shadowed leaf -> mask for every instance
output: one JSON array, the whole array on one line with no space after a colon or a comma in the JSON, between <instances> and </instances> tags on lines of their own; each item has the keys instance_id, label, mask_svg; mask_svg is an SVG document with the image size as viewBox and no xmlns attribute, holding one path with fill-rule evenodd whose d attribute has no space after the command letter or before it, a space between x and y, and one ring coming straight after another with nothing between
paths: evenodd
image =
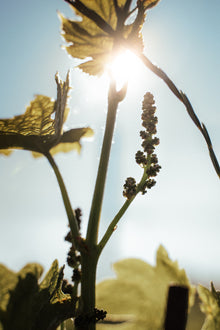
<instances>
[{"instance_id":1,"label":"shadowed leaf","mask_svg":"<svg viewBox=\"0 0 220 330\"><path fill-rule=\"evenodd\" d=\"M39 279L42 274L43 270L43 266L33 263L35 264L28 264L24 267L18 272L16 273L10 270L6 267L4 265L0 264L0 310L6 311L8 302L10 297L10 292L13 291L17 284L19 280L19 278L23 279L29 273L34 275L37 280Z\"/></svg>"},{"instance_id":2,"label":"shadowed leaf","mask_svg":"<svg viewBox=\"0 0 220 330\"><path fill-rule=\"evenodd\" d=\"M41 283L38 283L39 278L43 270L41 266L37 264L30 264L24 267L20 272L16 273L12 272L2 265L0 265L0 324L4 330L9 330L13 329L20 330L46 330L56 328L60 323L66 319L74 316L74 314L76 299L72 299L69 294L64 294L61 289L63 278L63 268L59 269L58 267L58 263L55 259L50 269Z\"/></svg>"}]
</instances>

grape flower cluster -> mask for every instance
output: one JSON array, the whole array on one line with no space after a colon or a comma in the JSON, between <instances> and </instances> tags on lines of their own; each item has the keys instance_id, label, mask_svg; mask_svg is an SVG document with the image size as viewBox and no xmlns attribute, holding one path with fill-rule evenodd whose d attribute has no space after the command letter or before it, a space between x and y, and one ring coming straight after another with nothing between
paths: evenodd
<instances>
[{"instance_id":1,"label":"grape flower cluster","mask_svg":"<svg viewBox=\"0 0 220 330\"><path fill-rule=\"evenodd\" d=\"M125 182L123 192L123 196L129 199L136 195L139 191L145 194L147 190L153 187L156 183L155 179L152 178L157 175L161 168L161 167L158 163L158 158L154 152L155 148L159 143L159 138L154 136L157 132L156 126L158 119L155 115L156 108L154 98L151 93L148 92L144 95L144 99L142 103L142 115L141 117L142 121L142 125L145 130L140 130L140 136L143 141L141 145L144 151L137 151L135 158L137 164L144 168L144 176L145 180L139 185L136 184L136 180L132 177L128 177Z\"/></svg>"},{"instance_id":2,"label":"grape flower cluster","mask_svg":"<svg viewBox=\"0 0 220 330\"><path fill-rule=\"evenodd\" d=\"M65 238L66 241L72 244L71 245L67 257L67 263L69 266L69 267L73 268L73 272L72 279L73 282L79 282L81 278L80 264L81 260L79 251L73 246L72 241L72 236L71 231L69 231ZM81 225L81 221L82 213L80 208L76 208L78 209L75 209L75 214L79 229L80 229Z\"/></svg>"}]
</instances>

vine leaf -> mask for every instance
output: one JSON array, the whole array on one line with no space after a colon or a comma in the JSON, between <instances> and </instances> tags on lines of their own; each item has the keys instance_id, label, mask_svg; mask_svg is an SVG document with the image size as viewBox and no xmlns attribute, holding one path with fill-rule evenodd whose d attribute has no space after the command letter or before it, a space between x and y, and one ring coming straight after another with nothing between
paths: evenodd
<instances>
[{"instance_id":1,"label":"vine leaf","mask_svg":"<svg viewBox=\"0 0 220 330\"><path fill-rule=\"evenodd\" d=\"M190 289L189 303L192 305L194 300L194 288L190 286L189 281L184 270L179 268L177 263L170 260L166 251L161 245L157 252L157 261L156 266L152 266L141 260L137 259L126 259L118 262L113 266L117 276L117 279L107 280L102 282L97 285L97 308L107 310L107 319L109 314L112 315L115 322L120 321L121 325L115 325L117 329L153 329L157 330L162 329L165 317L167 296L170 284L185 285ZM103 324L97 328L104 330L106 326ZM122 322L123 320L128 322Z\"/></svg>"},{"instance_id":2,"label":"vine leaf","mask_svg":"<svg viewBox=\"0 0 220 330\"><path fill-rule=\"evenodd\" d=\"M148 9L153 7L157 5L160 0L139 0L142 1L145 9Z\"/></svg>"},{"instance_id":3,"label":"vine leaf","mask_svg":"<svg viewBox=\"0 0 220 330\"><path fill-rule=\"evenodd\" d=\"M55 101L48 97L43 95L37 95L27 108L25 113L9 119L0 119L0 152L6 155L10 155L11 149L23 149L32 151L34 158L50 151L52 155L61 151L67 152L73 149L80 151L80 139L84 136L91 136L93 132L91 128L80 128L72 129L66 132L62 132L63 125L68 115L69 110L67 106L67 102L69 87L69 74L67 75L65 83L60 80L56 73L55 79L57 84L57 100Z\"/></svg>"},{"instance_id":4,"label":"vine leaf","mask_svg":"<svg viewBox=\"0 0 220 330\"><path fill-rule=\"evenodd\" d=\"M101 75L106 68L106 64L110 62L115 53L120 51L125 48L130 48L143 52L143 44L141 30L145 17L145 11L154 5L160 0L155 0L137 1L137 15L132 24L126 24L126 20L133 11L129 11L131 1L127 0L121 0L117 1L113 0L83 0L79 1L69 0L65 0L73 7L75 14L81 17L81 21L67 19L59 13L62 24L62 35L69 44L66 48L67 51L72 57L80 59L87 60L78 67L84 71L92 75Z\"/></svg>"},{"instance_id":5,"label":"vine leaf","mask_svg":"<svg viewBox=\"0 0 220 330\"><path fill-rule=\"evenodd\" d=\"M10 297L10 293L16 286L19 279L23 279L28 273L33 274L36 279L38 280L42 274L43 272L43 267L40 265L35 263L33 264L28 264L24 267L17 273L14 272L10 270L6 267L4 265L0 264L0 309L4 311L6 311L8 303Z\"/></svg>"},{"instance_id":6,"label":"vine leaf","mask_svg":"<svg viewBox=\"0 0 220 330\"><path fill-rule=\"evenodd\" d=\"M71 319L67 319L69 320L64 321L64 330L73 330L74 328L74 321ZM56 330L61 330L63 329L60 325Z\"/></svg>"},{"instance_id":7,"label":"vine leaf","mask_svg":"<svg viewBox=\"0 0 220 330\"><path fill-rule=\"evenodd\" d=\"M12 329L21 330L39 330L37 329L46 330L53 327L55 328L64 320L74 316L74 313L76 300L69 295L62 292L61 289L63 278L63 268L59 269L57 260L55 260L45 277L40 284L38 282L43 270L41 266L37 264L29 264L20 271L16 273L8 269L4 266L0 264L0 329L8 330Z\"/></svg>"},{"instance_id":8,"label":"vine leaf","mask_svg":"<svg viewBox=\"0 0 220 330\"><path fill-rule=\"evenodd\" d=\"M211 290L208 289L200 285L197 290L202 303L200 307L202 312L206 314L206 318L202 328L202 330L215 330L220 329L220 294L219 292L215 290L213 283L211 283Z\"/></svg>"}]
</instances>

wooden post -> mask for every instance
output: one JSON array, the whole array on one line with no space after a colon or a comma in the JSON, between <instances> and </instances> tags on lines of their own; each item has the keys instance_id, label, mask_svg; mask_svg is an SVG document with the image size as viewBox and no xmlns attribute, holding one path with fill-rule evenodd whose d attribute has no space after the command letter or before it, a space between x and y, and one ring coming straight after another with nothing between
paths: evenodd
<instances>
[{"instance_id":1,"label":"wooden post","mask_svg":"<svg viewBox=\"0 0 220 330\"><path fill-rule=\"evenodd\" d=\"M167 307L164 330L185 330L186 328L188 309L188 301L189 291L188 287L184 286L170 286L169 291L167 305Z\"/></svg>"}]
</instances>

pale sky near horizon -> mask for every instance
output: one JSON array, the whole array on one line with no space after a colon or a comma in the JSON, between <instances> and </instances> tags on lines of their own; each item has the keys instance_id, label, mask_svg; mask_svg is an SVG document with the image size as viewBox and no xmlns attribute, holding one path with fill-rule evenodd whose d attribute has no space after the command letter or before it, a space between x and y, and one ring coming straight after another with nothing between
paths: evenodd
<instances>
[{"instance_id":1,"label":"pale sky near horizon","mask_svg":"<svg viewBox=\"0 0 220 330\"><path fill-rule=\"evenodd\" d=\"M219 180L210 161L205 141L188 116L184 107L169 90L167 86L143 66L140 77L135 76L130 82L126 99L119 107L100 229L103 231L123 203L122 190L125 179L129 176L140 177L141 172L134 160L134 154L140 148L141 104L144 93L149 90L154 94L159 122L157 135L161 141L157 154L162 169L157 178L157 185L144 196L138 196L119 224L100 261L98 279L111 275L111 265L120 258L137 257L154 264L156 249L162 243L172 259L177 260L193 281L209 285L210 280L219 281L220 271L219 255L220 245L220 189ZM91 126L95 131L94 139L83 141L81 155L74 153L57 155L56 159L65 180L73 207L82 207L84 232L87 223L104 127L107 103L107 79L89 77L74 67L75 63L60 46L64 43L60 35L60 22L55 11L59 11L69 17L73 17L71 10L63 0L13 1L0 2L1 49L0 56L0 118L6 118L23 113L35 94L42 94L56 98L56 87L54 76L56 72L64 79L67 71L71 68L71 112L67 127ZM157 6L148 12L143 31L146 55L167 73L180 89L187 94L200 120L204 122L210 134L216 154L220 161L220 110L219 101L220 79L220 20L220 2L216 0L210 2L203 0L162 0ZM9 157L0 156L1 181L0 200L1 209L0 226L0 261L16 271L28 262L39 262L47 269L56 257L61 266L65 261L69 246L63 239L67 231L67 219L54 174L44 158L35 160L28 151L16 151Z\"/></svg>"}]
</instances>

